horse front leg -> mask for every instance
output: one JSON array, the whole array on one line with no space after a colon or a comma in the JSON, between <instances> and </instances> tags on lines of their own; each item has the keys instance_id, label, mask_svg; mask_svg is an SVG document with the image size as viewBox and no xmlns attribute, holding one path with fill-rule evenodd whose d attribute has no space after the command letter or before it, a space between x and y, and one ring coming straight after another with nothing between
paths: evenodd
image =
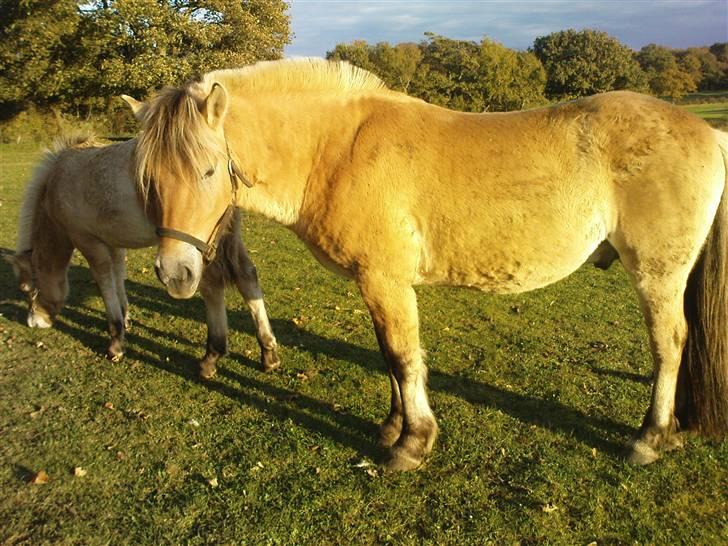
<instances>
[{"instance_id":1,"label":"horse front leg","mask_svg":"<svg viewBox=\"0 0 728 546\"><path fill-rule=\"evenodd\" d=\"M256 336L261 352L261 369L267 372L277 369L281 363L277 351L277 342L272 330L265 307L261 288L258 280L256 268L249 256L240 238L237 236L238 253L238 263L235 272L234 282L245 301L251 315L255 328Z\"/></svg>"},{"instance_id":2,"label":"horse front leg","mask_svg":"<svg viewBox=\"0 0 728 546\"><path fill-rule=\"evenodd\" d=\"M104 303L111 340L106 353L107 358L115 362L119 361L123 356L123 349L125 330L125 319L117 289L117 282L115 276L114 250L97 241L85 240L76 245L88 262L95 281L100 291Z\"/></svg>"},{"instance_id":3,"label":"horse front leg","mask_svg":"<svg viewBox=\"0 0 728 546\"><path fill-rule=\"evenodd\" d=\"M391 446L388 460L384 463L388 469L403 471L417 468L432 449L438 429L434 415L430 408L426 391L427 371L423 361L423 353L420 347L417 303L415 292L410 285L378 275L369 275L358 280L363 298L371 314L379 345L389 369L392 392L390 413L383 423L380 432L380 443Z\"/></svg>"},{"instance_id":4,"label":"horse front leg","mask_svg":"<svg viewBox=\"0 0 728 546\"><path fill-rule=\"evenodd\" d=\"M206 354L199 363L199 374L202 379L211 379L216 373L218 360L227 353L228 326L224 295L224 282L221 270L215 263L205 268L199 287L205 306L208 332L207 339Z\"/></svg>"},{"instance_id":5,"label":"horse front leg","mask_svg":"<svg viewBox=\"0 0 728 546\"><path fill-rule=\"evenodd\" d=\"M120 248L113 248L111 251L117 295L121 308L125 329L129 331L130 323L129 305L125 286L125 281L127 277L126 258L126 249Z\"/></svg>"}]
</instances>

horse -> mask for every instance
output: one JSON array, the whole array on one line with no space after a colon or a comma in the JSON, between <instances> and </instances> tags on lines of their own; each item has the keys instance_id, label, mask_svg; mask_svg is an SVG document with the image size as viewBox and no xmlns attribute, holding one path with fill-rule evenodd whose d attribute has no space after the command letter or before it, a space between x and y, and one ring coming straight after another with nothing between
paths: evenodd
<instances>
[{"instance_id":1,"label":"horse","mask_svg":"<svg viewBox=\"0 0 728 546\"><path fill-rule=\"evenodd\" d=\"M126 277L126 249L157 245L154 224L138 196L134 175L134 154L136 140L104 146L90 135L66 135L59 138L38 164L26 188L20 212L16 253L5 258L12 264L20 290L26 294L29 306L27 321L29 327L48 328L60 312L69 292L67 273L73 250L77 248L86 259L103 298L111 340L105 355L114 362L122 358L125 330L129 324L129 309L124 281ZM249 257L240 235L240 212L235 208L228 228L220 237L219 248L213 261L206 266L199 287L205 306L208 332L206 353L199 365L200 376L207 380L214 376L218 360L227 353L227 320L224 297L225 285L236 285L251 313L261 351L262 370L271 371L280 365L276 339L271 329L254 265Z\"/></svg>"},{"instance_id":2,"label":"horse","mask_svg":"<svg viewBox=\"0 0 728 546\"><path fill-rule=\"evenodd\" d=\"M355 281L370 313L391 383L391 405L379 431L380 444L388 448L385 469L410 470L419 467L432 449L439 428L425 393L427 374L420 343L415 285L447 285L476 288L493 293L520 293L555 283L589 261L605 266L617 256L635 287L647 327L654 364L654 382L650 404L640 428L628 444L627 460L641 465L653 462L666 450L681 446L687 430L721 438L728 429L728 199L726 189L728 137L685 110L651 97L627 91L611 92L522 112L473 114L451 111L386 88L377 76L347 64L309 59L266 62L238 69L212 71L182 86L164 88L146 102L127 99L142 127L135 156L141 194L155 193L161 199L160 225L206 240L227 207L236 206L263 214L290 228L324 266ZM173 297L190 297L200 277L202 258L193 245L171 236L161 237L155 262L168 292Z\"/></svg>"}]
</instances>

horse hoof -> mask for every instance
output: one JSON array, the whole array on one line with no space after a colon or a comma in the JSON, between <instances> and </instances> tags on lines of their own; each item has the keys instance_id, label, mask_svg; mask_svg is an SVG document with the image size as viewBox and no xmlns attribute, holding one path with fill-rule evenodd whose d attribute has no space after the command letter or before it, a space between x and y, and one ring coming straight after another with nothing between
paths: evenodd
<instances>
[{"instance_id":1,"label":"horse hoof","mask_svg":"<svg viewBox=\"0 0 728 546\"><path fill-rule=\"evenodd\" d=\"M212 363L201 362L199 369L199 377L203 380L209 380L213 378L216 374L217 370L216 365Z\"/></svg>"},{"instance_id":2,"label":"horse hoof","mask_svg":"<svg viewBox=\"0 0 728 546\"><path fill-rule=\"evenodd\" d=\"M281 366L281 362L276 350L272 349L273 350L267 350L262 352L261 363L261 369L265 372L271 372L277 369Z\"/></svg>"},{"instance_id":3,"label":"horse hoof","mask_svg":"<svg viewBox=\"0 0 728 546\"><path fill-rule=\"evenodd\" d=\"M47 329L52 327L52 322L41 316L32 314L29 314L27 318L27 325L31 328Z\"/></svg>"},{"instance_id":4,"label":"horse hoof","mask_svg":"<svg viewBox=\"0 0 728 546\"><path fill-rule=\"evenodd\" d=\"M109 349L106 354L106 358L112 362L117 363L121 361L125 353L121 352L114 351L110 349Z\"/></svg>"},{"instance_id":5,"label":"horse hoof","mask_svg":"<svg viewBox=\"0 0 728 546\"><path fill-rule=\"evenodd\" d=\"M629 446L630 451L627 457L627 461L632 464L639 465L645 465L650 464L659 459L659 453L642 440L636 440L631 442Z\"/></svg>"},{"instance_id":6,"label":"horse hoof","mask_svg":"<svg viewBox=\"0 0 728 546\"><path fill-rule=\"evenodd\" d=\"M384 468L386 472L404 472L414 470L420 467L423 461L423 457L414 457L401 448L393 448L389 458L384 464Z\"/></svg>"}]
</instances>

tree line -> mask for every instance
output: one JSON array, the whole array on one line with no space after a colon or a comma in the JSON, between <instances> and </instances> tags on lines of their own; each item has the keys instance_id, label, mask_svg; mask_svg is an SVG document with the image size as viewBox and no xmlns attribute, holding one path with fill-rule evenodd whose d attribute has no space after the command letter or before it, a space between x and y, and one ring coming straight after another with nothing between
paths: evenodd
<instances>
[{"instance_id":1,"label":"tree line","mask_svg":"<svg viewBox=\"0 0 728 546\"><path fill-rule=\"evenodd\" d=\"M480 42L457 40L429 33L423 42L391 45L385 42L374 44L361 41L338 45L327 53L327 58L347 61L378 74L390 88L403 91L432 103L455 109L474 112L515 110L607 91L625 89L666 97L676 100L691 92L722 89L728 89L728 43L717 43L707 47L695 47L679 50L651 44L636 52L604 32L586 29L560 31L536 38L532 47L525 51L512 50L486 37Z\"/></svg>"},{"instance_id":2,"label":"tree line","mask_svg":"<svg viewBox=\"0 0 728 546\"><path fill-rule=\"evenodd\" d=\"M292 37L286 0L0 0L0 121L32 107L90 117L96 114L109 115L122 107L116 96L125 93L143 97L164 85L175 84L212 69L240 66L260 60L280 58ZM728 89L728 43L677 50L651 44L636 52L604 32L566 30L537 38L527 52L512 50L486 37L479 42L452 39L428 33L421 43L373 44L361 41L338 45L326 54L329 59L342 59L376 73L392 88L450 108L469 111L497 111L514 110L614 89L631 89L676 99L693 90Z\"/></svg>"}]
</instances>

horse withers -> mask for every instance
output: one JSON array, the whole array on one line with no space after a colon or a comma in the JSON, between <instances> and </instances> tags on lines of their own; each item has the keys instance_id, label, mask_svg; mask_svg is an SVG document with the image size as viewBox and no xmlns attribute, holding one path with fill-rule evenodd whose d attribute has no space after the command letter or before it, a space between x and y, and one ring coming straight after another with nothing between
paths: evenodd
<instances>
[{"instance_id":1,"label":"horse withers","mask_svg":"<svg viewBox=\"0 0 728 546\"><path fill-rule=\"evenodd\" d=\"M414 285L433 284L474 287L494 293L520 293L557 282L591 260L603 266L618 256L636 289L649 333L655 378L650 405L638 433L630 443L629 460L643 464L657 460L660 450L680 446L679 430L693 429L717 437L728 431L728 194L725 190L728 137L679 107L633 92L613 92L524 112L472 114L450 111L390 90L374 75L346 64L307 59L262 63L241 69L210 72L194 83L161 91L147 103L131 103L143 126L136 157L142 192L161 197L160 225L206 239L230 204L263 214L291 228L325 266L356 281L370 313L391 381L391 408L380 430L381 444L391 447L388 468L405 470L417 467L432 448L438 428L428 402ZM171 296L191 296L203 273L200 253L189 243L162 237L156 260ZM237 190L230 172L245 179L253 187Z\"/></svg>"},{"instance_id":2,"label":"horse withers","mask_svg":"<svg viewBox=\"0 0 728 546\"><path fill-rule=\"evenodd\" d=\"M137 185L134 180L134 154L136 140L104 146L89 136L66 136L59 140L40 162L26 188L20 214L16 253L6 258L12 264L20 290L27 295L29 306L27 322L30 327L49 328L63 306L69 292L67 273L73 249L77 247L87 261L104 301L111 339L107 352L108 359L117 360L122 358L124 335L129 319L128 302L124 283L126 276L125 249L152 246L158 242L154 227L137 193ZM269 323L255 269L243 244L240 233L240 213L236 210L226 231L221 235L215 259L203 270L200 291L205 304L208 332L207 351L200 363L200 376L208 379L215 374L217 362L227 351L227 320L224 297L225 284L234 284L242 295L251 313L261 351L261 366L268 371L280 366L276 340ZM154 203L148 203L147 209L153 210Z\"/></svg>"}]
</instances>

